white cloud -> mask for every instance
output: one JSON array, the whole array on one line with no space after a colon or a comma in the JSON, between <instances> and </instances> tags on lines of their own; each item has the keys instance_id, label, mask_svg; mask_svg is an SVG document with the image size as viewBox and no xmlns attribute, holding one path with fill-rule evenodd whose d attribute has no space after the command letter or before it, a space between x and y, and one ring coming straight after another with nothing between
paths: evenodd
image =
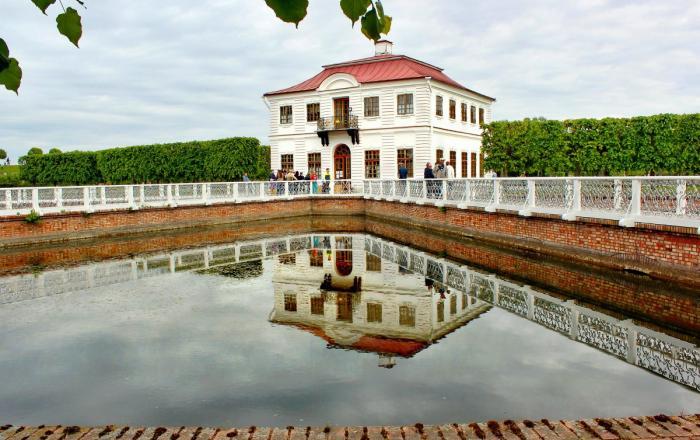
<instances>
[{"instance_id":1,"label":"white cloud","mask_svg":"<svg viewBox=\"0 0 700 440\"><path fill-rule=\"evenodd\" d=\"M71 150L230 136L255 136L266 142L267 116L261 93L295 84L318 72L322 64L371 55L371 44L341 14L336 2L311 1L310 14L297 30L277 20L262 0L206 0L195 4L185 0L171 0L166 7L132 0L91 0L84 14L85 33L78 51L56 33L53 17L45 17L27 0L3 4L3 13L13 20L4 22L2 37L23 66L24 78L20 96L0 92L0 147L8 150L14 159L33 145ZM385 6L395 20L390 38L396 42L397 51L444 67L449 75L468 86L498 99L494 116L501 120L543 115L548 118L622 116L665 112L688 113L700 109L700 26L700 3L693 0L679 0L672 2L583 0L575 2L502 0L490 2L387 0Z\"/></svg>"}]
</instances>

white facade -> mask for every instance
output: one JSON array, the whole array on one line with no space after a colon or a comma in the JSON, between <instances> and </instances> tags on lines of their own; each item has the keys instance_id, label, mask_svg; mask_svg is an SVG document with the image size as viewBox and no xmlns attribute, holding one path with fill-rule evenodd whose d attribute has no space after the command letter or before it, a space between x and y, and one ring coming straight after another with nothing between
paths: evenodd
<instances>
[{"instance_id":1,"label":"white facade","mask_svg":"<svg viewBox=\"0 0 700 440\"><path fill-rule=\"evenodd\" d=\"M271 165L274 170L290 168L306 173L316 156L308 156L315 153L320 154L320 170L330 169L333 178L398 178L399 157L412 157L412 177L422 177L426 162L435 163L440 149L445 160L456 159L454 164L456 177L476 177L480 175L480 161L481 131L479 120L480 113L485 124L491 121L493 98L428 77L368 82L363 82L354 75L340 71L329 75L313 90L268 93L264 98L269 109ZM351 116L357 116L359 143L353 144L349 131L342 128L327 131L329 145L323 146L314 114L307 114L307 106L318 104L321 118L338 118L338 105L347 97ZM381 63L404 62L432 69L442 75L440 69L406 57L380 55L372 58L326 67L334 71L343 70L343 66L349 66L351 71L365 65L375 68ZM342 144L350 148L349 171L342 172L342 160L336 161L336 153ZM399 115L399 95L411 95L413 110ZM378 115L366 115L365 98L378 98ZM371 160L366 161L366 151L374 151L369 156L379 156L378 172L372 172ZM437 98L442 97L442 116L437 115ZM454 115L450 111L451 101L455 107ZM285 117L291 108L291 117ZM466 119L462 114L466 107Z\"/></svg>"}]
</instances>

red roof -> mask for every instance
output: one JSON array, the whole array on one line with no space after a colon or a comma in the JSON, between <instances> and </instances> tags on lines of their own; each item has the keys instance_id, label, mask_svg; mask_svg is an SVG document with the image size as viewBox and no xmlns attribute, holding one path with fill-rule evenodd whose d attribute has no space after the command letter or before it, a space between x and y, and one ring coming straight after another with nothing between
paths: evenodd
<instances>
[{"instance_id":1,"label":"red roof","mask_svg":"<svg viewBox=\"0 0 700 440\"><path fill-rule=\"evenodd\" d=\"M288 88L266 93L264 96L283 94L316 90L324 80L334 74L341 73L353 75L360 84L431 77L435 81L474 93L480 96L491 100L495 99L467 88L443 73L443 69L406 56L388 54L323 66L324 70L310 79Z\"/></svg>"}]
</instances>

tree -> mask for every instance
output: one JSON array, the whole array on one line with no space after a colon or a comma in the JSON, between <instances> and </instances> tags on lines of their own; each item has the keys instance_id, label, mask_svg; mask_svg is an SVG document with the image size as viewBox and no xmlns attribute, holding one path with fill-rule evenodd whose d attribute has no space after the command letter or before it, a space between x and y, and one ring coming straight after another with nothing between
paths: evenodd
<instances>
[{"instance_id":1,"label":"tree","mask_svg":"<svg viewBox=\"0 0 700 440\"><path fill-rule=\"evenodd\" d=\"M49 150L49 154L60 154L63 152L60 149L56 148L52 148Z\"/></svg>"},{"instance_id":2,"label":"tree","mask_svg":"<svg viewBox=\"0 0 700 440\"><path fill-rule=\"evenodd\" d=\"M340 0L340 6L343 13L351 20L352 26L359 20L361 24L361 32L369 39L376 41L381 38L381 34L388 34L391 27L392 18L385 14L380 0ZM0 37L0 85L4 85L7 90L13 91L17 94L21 84L22 72L17 59L10 57L9 49L4 40ZM298 25L307 15L309 0L265 0L266 3L282 21ZM63 2L58 0L64 11L56 17L58 31L77 47L82 34L82 24L81 17L76 9L71 7L65 8ZM56 0L31 0L45 15L48 8L56 2ZM86 0L73 0L84 8Z\"/></svg>"},{"instance_id":3,"label":"tree","mask_svg":"<svg viewBox=\"0 0 700 440\"><path fill-rule=\"evenodd\" d=\"M30 149L27 154L29 156L39 155L43 155L43 150L39 147L34 147Z\"/></svg>"},{"instance_id":4,"label":"tree","mask_svg":"<svg viewBox=\"0 0 700 440\"><path fill-rule=\"evenodd\" d=\"M7 159L7 153L4 149L0 149L0 160L4 160Z\"/></svg>"}]
</instances>

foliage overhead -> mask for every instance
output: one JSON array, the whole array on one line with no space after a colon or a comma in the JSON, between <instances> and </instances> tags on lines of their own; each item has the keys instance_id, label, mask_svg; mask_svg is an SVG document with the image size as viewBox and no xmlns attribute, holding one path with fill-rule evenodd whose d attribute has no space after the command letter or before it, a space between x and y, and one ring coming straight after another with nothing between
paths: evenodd
<instances>
[{"instance_id":1,"label":"foliage overhead","mask_svg":"<svg viewBox=\"0 0 700 440\"><path fill-rule=\"evenodd\" d=\"M368 38L375 41L379 40L382 34L388 34L391 27L392 18L385 14L380 0L340 0L341 11L350 19L353 26L359 19L361 23L361 32ZM0 38L0 85L17 94L21 85L22 73L19 63L16 59L9 56L9 49L4 40ZM266 4L273 10L278 18L287 23L294 23L296 27L307 15L309 0L265 0ZM71 7L65 8L60 0L59 2L64 11L56 17L58 31L77 47L82 36L82 19L77 10ZM55 0L30 0L46 16L48 8L57 2ZM81 6L85 8L85 0L72 0Z\"/></svg>"},{"instance_id":2,"label":"foliage overhead","mask_svg":"<svg viewBox=\"0 0 700 440\"><path fill-rule=\"evenodd\" d=\"M56 148L52 148L49 150L49 154L60 154L63 152L60 149Z\"/></svg>"},{"instance_id":3,"label":"foliage overhead","mask_svg":"<svg viewBox=\"0 0 700 440\"><path fill-rule=\"evenodd\" d=\"M43 155L43 150L39 147L32 147L34 148L30 148L27 154L27 156L38 156Z\"/></svg>"},{"instance_id":4,"label":"foliage overhead","mask_svg":"<svg viewBox=\"0 0 700 440\"><path fill-rule=\"evenodd\" d=\"M626 118L581 119L559 121L540 119L527 119L520 121L497 121L485 125L481 149L486 155L484 167L495 171L501 176L621 175L694 175L700 173L700 114L675 115L670 113L651 116Z\"/></svg>"},{"instance_id":5,"label":"foliage overhead","mask_svg":"<svg viewBox=\"0 0 700 440\"><path fill-rule=\"evenodd\" d=\"M264 179L269 171L269 147L261 146L256 138L231 138L218 140L189 142L116 148L91 152L78 151L40 156L26 156L22 158L24 164L21 169L23 179L36 186L61 185L168 183L224 181L240 181L245 171L251 179Z\"/></svg>"},{"instance_id":6,"label":"foliage overhead","mask_svg":"<svg viewBox=\"0 0 700 440\"><path fill-rule=\"evenodd\" d=\"M7 159L7 153L4 149L0 149L0 160L4 160Z\"/></svg>"}]
</instances>

